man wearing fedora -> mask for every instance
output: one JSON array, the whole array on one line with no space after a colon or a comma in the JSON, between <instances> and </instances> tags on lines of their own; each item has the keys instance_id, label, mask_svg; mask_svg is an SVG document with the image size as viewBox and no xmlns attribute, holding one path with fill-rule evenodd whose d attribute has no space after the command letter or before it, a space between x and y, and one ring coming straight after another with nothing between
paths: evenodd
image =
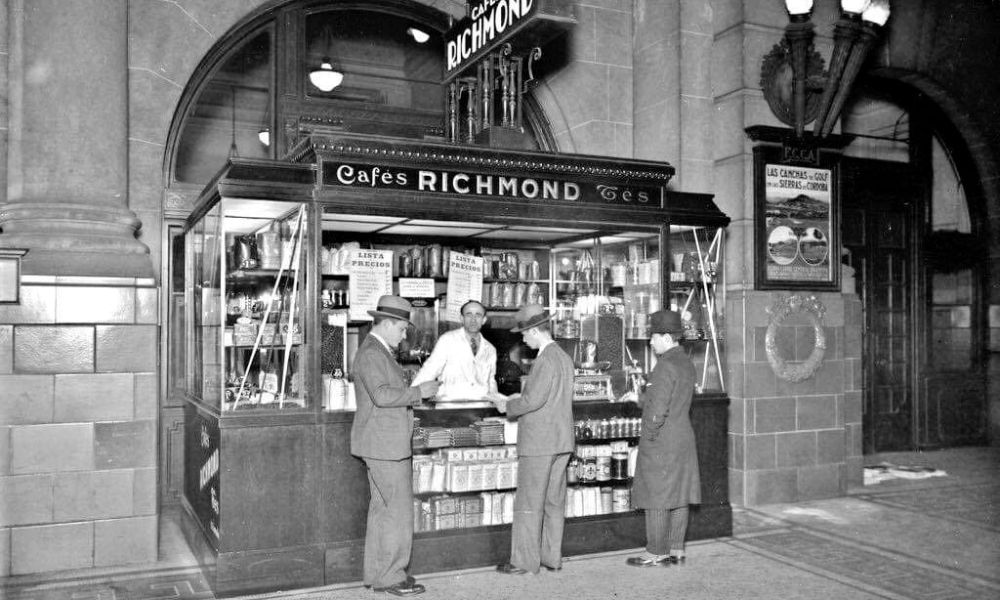
<instances>
[{"instance_id":1,"label":"man wearing fedora","mask_svg":"<svg viewBox=\"0 0 1000 600\"><path fill-rule=\"evenodd\" d=\"M550 329L550 313L537 304L528 304L515 314L515 326L510 331L521 333L524 341L529 347L538 351L521 393L512 395L508 401L501 399L495 400L498 410L518 420L518 455L517 488L515 493L510 560L496 568L501 573L510 574L536 573L543 567L552 572L561 568L561 553L566 495L566 469L574 444L572 409L574 368L572 359L553 341Z\"/></svg>"},{"instance_id":2,"label":"man wearing fedora","mask_svg":"<svg viewBox=\"0 0 1000 600\"><path fill-rule=\"evenodd\" d=\"M696 376L694 365L679 343L683 328L680 315L675 311L661 310L650 314L651 333L650 344L656 355L656 364L649 376L647 386L637 399L643 415L632 495L633 507L644 509L647 541L645 551L638 556L627 558L629 566L643 567L679 565L684 563L684 541L688 523L689 505L701 503L700 480L694 433L689 416Z\"/></svg>"},{"instance_id":3,"label":"man wearing fedora","mask_svg":"<svg viewBox=\"0 0 1000 600\"><path fill-rule=\"evenodd\" d=\"M413 527L412 458L413 407L437 392L438 382L430 381L414 386L407 385L402 368L395 359L394 352L411 324L410 320L411 304L399 296L385 295L378 299L377 309L367 311L373 318L373 327L361 344L353 361L352 370L357 400L357 409L351 431L351 452L365 461L370 487L370 500L367 522L363 570L363 583L377 591L402 596L422 593L426 589L407 574L411 556Z\"/></svg>"}]
</instances>

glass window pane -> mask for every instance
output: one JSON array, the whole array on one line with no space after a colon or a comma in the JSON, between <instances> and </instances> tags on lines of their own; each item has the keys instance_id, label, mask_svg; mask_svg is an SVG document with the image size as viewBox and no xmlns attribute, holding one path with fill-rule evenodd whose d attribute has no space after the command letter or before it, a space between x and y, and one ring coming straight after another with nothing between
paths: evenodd
<instances>
[{"instance_id":1,"label":"glass window pane","mask_svg":"<svg viewBox=\"0 0 1000 600\"><path fill-rule=\"evenodd\" d=\"M308 274L304 268L308 242L305 205L272 201L245 201L224 199L223 204L226 265L220 309L225 326L218 336L223 347L222 362L215 371L224 375L224 411L307 408L310 402L306 374L306 316L303 292L307 289Z\"/></svg>"},{"instance_id":2,"label":"glass window pane","mask_svg":"<svg viewBox=\"0 0 1000 600\"><path fill-rule=\"evenodd\" d=\"M185 118L176 152L174 177L180 182L207 183L232 155L247 158L265 158L270 156L269 146L263 143L259 135L262 129L271 128L272 110L270 105L272 73L271 31L263 31L239 48L226 60L202 88Z\"/></svg>"}]
</instances>

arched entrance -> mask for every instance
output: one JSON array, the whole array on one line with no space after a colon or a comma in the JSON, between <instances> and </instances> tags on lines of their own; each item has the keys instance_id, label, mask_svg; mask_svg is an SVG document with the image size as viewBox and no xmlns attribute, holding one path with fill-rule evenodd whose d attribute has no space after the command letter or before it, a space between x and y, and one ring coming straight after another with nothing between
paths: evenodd
<instances>
[{"instance_id":1,"label":"arched entrance","mask_svg":"<svg viewBox=\"0 0 1000 600\"><path fill-rule=\"evenodd\" d=\"M988 253L987 196L979 177L985 157L973 154L975 134L944 93L913 74L885 69L867 81L860 98L845 117L845 132L859 135L852 156L844 159L843 241L850 254L848 261L857 271L857 287L864 313L863 406L864 453L987 443L988 403L986 368L988 333L987 311Z\"/></svg>"}]
</instances>

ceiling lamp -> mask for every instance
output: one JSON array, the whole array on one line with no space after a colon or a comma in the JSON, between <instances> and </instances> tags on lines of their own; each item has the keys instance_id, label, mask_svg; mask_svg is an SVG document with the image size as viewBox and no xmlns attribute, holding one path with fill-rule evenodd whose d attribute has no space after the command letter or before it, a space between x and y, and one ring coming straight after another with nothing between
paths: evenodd
<instances>
[{"instance_id":1,"label":"ceiling lamp","mask_svg":"<svg viewBox=\"0 0 1000 600\"><path fill-rule=\"evenodd\" d=\"M406 32L418 43L421 44L425 43L429 40L430 36L428 33L420 29L413 27L409 27Z\"/></svg>"},{"instance_id":2,"label":"ceiling lamp","mask_svg":"<svg viewBox=\"0 0 1000 600\"><path fill-rule=\"evenodd\" d=\"M310 72L309 77L310 82L317 88L324 92L330 92L342 83L345 74L333 69L329 56L324 56L321 63L320 67Z\"/></svg>"}]
</instances>

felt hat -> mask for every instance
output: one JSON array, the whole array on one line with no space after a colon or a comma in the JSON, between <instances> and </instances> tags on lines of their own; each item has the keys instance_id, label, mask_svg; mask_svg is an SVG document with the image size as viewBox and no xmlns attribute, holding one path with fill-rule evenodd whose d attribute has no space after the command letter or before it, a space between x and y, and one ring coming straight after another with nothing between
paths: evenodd
<instances>
[{"instance_id":1,"label":"felt hat","mask_svg":"<svg viewBox=\"0 0 1000 600\"><path fill-rule=\"evenodd\" d=\"M676 336L684 331L681 317L679 313L671 310L660 310L650 314L650 330L651 334L664 334L668 333Z\"/></svg>"},{"instance_id":2,"label":"felt hat","mask_svg":"<svg viewBox=\"0 0 1000 600\"><path fill-rule=\"evenodd\" d=\"M539 304L527 304L519 309L514 317L515 326L510 329L515 333L530 329L548 321L551 319L550 313Z\"/></svg>"},{"instance_id":3,"label":"felt hat","mask_svg":"<svg viewBox=\"0 0 1000 600\"><path fill-rule=\"evenodd\" d=\"M410 302L401 297L393 295L384 295L379 298L376 309L367 311L369 315L386 317L406 321L412 324L410 316L412 306Z\"/></svg>"}]
</instances>

